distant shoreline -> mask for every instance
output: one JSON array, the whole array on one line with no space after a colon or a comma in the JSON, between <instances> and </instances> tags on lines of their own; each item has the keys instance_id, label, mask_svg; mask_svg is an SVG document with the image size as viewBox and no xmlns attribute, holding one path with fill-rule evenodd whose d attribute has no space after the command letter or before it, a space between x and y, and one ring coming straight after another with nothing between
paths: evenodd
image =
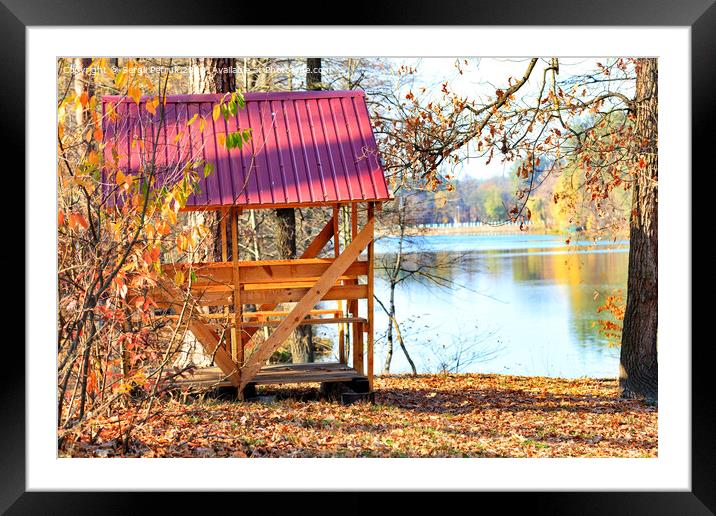
<instances>
[{"instance_id":1,"label":"distant shoreline","mask_svg":"<svg viewBox=\"0 0 716 516\"><path fill-rule=\"evenodd\" d=\"M560 234L561 232L549 229L543 224L535 224L525 225L522 230L519 224L514 224L509 223L501 225L491 225L485 224L481 225L459 226L430 226L410 227L406 228L406 235L412 236L421 235L427 236L440 235L469 235L502 234L546 233L555 234ZM380 236L397 237L398 235L391 231L376 231Z\"/></svg>"},{"instance_id":2,"label":"distant shoreline","mask_svg":"<svg viewBox=\"0 0 716 516\"><path fill-rule=\"evenodd\" d=\"M461 226L432 226L408 227L405 232L406 236L428 236L451 235L484 235L537 234L560 235L566 237L577 237L582 234L579 232L570 232L549 228L542 224L532 224L526 225L521 229L519 224L490 225L486 224L481 225ZM392 237L396 238L400 235L393 231L380 230L376 230L377 236L384 237ZM619 237L628 239L628 233L618 235Z\"/></svg>"}]
</instances>

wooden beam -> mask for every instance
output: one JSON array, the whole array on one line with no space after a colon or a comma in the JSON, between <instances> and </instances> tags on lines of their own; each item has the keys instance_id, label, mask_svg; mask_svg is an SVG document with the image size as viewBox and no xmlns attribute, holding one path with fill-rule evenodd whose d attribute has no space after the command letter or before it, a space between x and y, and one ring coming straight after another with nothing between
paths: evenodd
<instances>
[{"instance_id":1,"label":"wooden beam","mask_svg":"<svg viewBox=\"0 0 716 516\"><path fill-rule=\"evenodd\" d=\"M353 368L362 374L364 373L364 363L363 340L363 332L364 324L360 323L354 323L353 326L354 330L353 341L353 355L352 360L353 364Z\"/></svg>"},{"instance_id":2,"label":"wooden beam","mask_svg":"<svg viewBox=\"0 0 716 516\"><path fill-rule=\"evenodd\" d=\"M318 234L304 251L300 258L315 258L325 246L331 238L333 234L333 220L331 219Z\"/></svg>"},{"instance_id":3,"label":"wooden beam","mask_svg":"<svg viewBox=\"0 0 716 516\"><path fill-rule=\"evenodd\" d=\"M314 281L321 276L334 260L333 258L313 258L311 259L281 260L264 260L257 262L241 261L237 264L240 269L241 282L245 284L258 283L269 283L284 280L304 279ZM195 264L192 268L197 278L192 283L194 289L209 285L219 285L232 286L234 262L217 262L211 265ZM367 261L356 260L342 277L367 275ZM176 265L170 264L162 267L165 272L173 277L176 270L188 270L190 264L182 263Z\"/></svg>"},{"instance_id":4,"label":"wooden beam","mask_svg":"<svg viewBox=\"0 0 716 516\"><path fill-rule=\"evenodd\" d=\"M339 221L340 205L336 204L333 208L333 221L334 243L334 256L337 258L340 254L340 238ZM345 335L345 324L340 324L338 328L338 337L339 359L339 363L345 363L345 351L344 347ZM342 300L337 300L337 309L343 312L343 304Z\"/></svg>"},{"instance_id":5,"label":"wooden beam","mask_svg":"<svg viewBox=\"0 0 716 516\"><path fill-rule=\"evenodd\" d=\"M207 355L214 357L214 361L231 383L237 387L240 385L240 371L224 347L220 346L220 342L216 334L211 330L210 326L202 322L197 317L191 317L188 322L188 328L201 344ZM183 301L186 294L168 279L159 279L160 287L173 299L175 304L184 305ZM190 299L187 308L191 307L193 303Z\"/></svg>"},{"instance_id":6,"label":"wooden beam","mask_svg":"<svg viewBox=\"0 0 716 516\"><path fill-rule=\"evenodd\" d=\"M244 319L261 319L269 317L284 317L288 315L289 311L257 311L255 312L244 312L243 315ZM309 315L333 315L339 318L340 314L336 309L321 309L317 310L312 310Z\"/></svg>"},{"instance_id":7,"label":"wooden beam","mask_svg":"<svg viewBox=\"0 0 716 516\"><path fill-rule=\"evenodd\" d=\"M272 289L243 291L242 296L242 302L249 304L256 304L263 303L260 307L269 306L275 306L280 303L299 302L309 291L309 287L304 288L292 288ZM345 285L331 287L325 292L322 298L324 301L343 299L341 300L354 299L366 299L368 294L368 290L366 285Z\"/></svg>"},{"instance_id":8,"label":"wooden beam","mask_svg":"<svg viewBox=\"0 0 716 516\"><path fill-rule=\"evenodd\" d=\"M367 357L366 374L369 384L369 391L373 391L374 367L374 352L373 348L374 344L374 240L373 236L374 220L374 202L368 203L368 223L371 228L371 238L367 249L368 271L367 285L368 289L367 306Z\"/></svg>"},{"instance_id":9,"label":"wooden beam","mask_svg":"<svg viewBox=\"0 0 716 516\"><path fill-rule=\"evenodd\" d=\"M238 223L239 209L231 209L231 230L232 252L233 276L233 296L234 318L232 329L232 341L234 348L232 355L236 363L243 364L243 340L241 337L241 329L240 324L242 320L241 281L239 262L238 239Z\"/></svg>"},{"instance_id":10,"label":"wooden beam","mask_svg":"<svg viewBox=\"0 0 716 516\"><path fill-rule=\"evenodd\" d=\"M241 266L241 279L243 284L260 283L271 283L284 280L292 281L297 279L314 281L320 277L328 268L334 260L332 259L318 259L310 261L313 263L300 263L304 260L295 260L294 263L273 265ZM367 275L367 262L358 260L351 264L342 277L350 276Z\"/></svg>"},{"instance_id":11,"label":"wooden beam","mask_svg":"<svg viewBox=\"0 0 716 516\"><path fill-rule=\"evenodd\" d=\"M358 218L357 203L352 203L350 207L351 211L350 219L351 233L351 241L355 238L358 232ZM348 301L348 313L354 317L358 317L359 306L357 300ZM356 323L352 325L353 347L356 345L356 335L359 333L361 325ZM349 341L348 351L345 354L347 363L350 353L350 343ZM357 280L349 282L351 284L358 284Z\"/></svg>"},{"instance_id":12,"label":"wooden beam","mask_svg":"<svg viewBox=\"0 0 716 516\"><path fill-rule=\"evenodd\" d=\"M288 338L302 320L327 293L340 275L344 273L351 263L355 261L363 250L373 238L373 224L370 220L364 228L344 251L333 263L296 305L268 339L253 353L241 371L241 385L239 389L243 389L260 370L262 366L279 346Z\"/></svg>"},{"instance_id":13,"label":"wooden beam","mask_svg":"<svg viewBox=\"0 0 716 516\"><path fill-rule=\"evenodd\" d=\"M300 287L265 288L254 290L241 290L241 304L255 304L264 307L274 307L280 303L298 302L308 291L312 285ZM233 292L229 288L221 286L218 291L213 287L208 287L200 291L191 291L198 305L207 307L216 306L233 306ZM367 285L344 285L331 287L323 297L324 301L367 299L368 292ZM154 300L159 307L165 308L176 306L172 298L164 293L155 291Z\"/></svg>"},{"instance_id":14,"label":"wooden beam","mask_svg":"<svg viewBox=\"0 0 716 516\"><path fill-rule=\"evenodd\" d=\"M308 318L300 321L299 325L314 325L337 324L359 322L366 322L366 320L361 318L345 317L332 317L330 318ZM280 320L262 320L260 321L250 321L241 323L241 326L245 328L253 327L278 326L284 321Z\"/></svg>"}]
</instances>

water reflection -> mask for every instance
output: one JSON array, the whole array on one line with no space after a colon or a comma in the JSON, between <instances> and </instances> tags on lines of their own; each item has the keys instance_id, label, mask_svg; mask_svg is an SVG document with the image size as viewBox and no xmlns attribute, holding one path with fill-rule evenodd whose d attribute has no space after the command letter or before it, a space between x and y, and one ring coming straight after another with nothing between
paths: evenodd
<instances>
[{"instance_id":1,"label":"water reflection","mask_svg":"<svg viewBox=\"0 0 716 516\"><path fill-rule=\"evenodd\" d=\"M397 317L404 326L403 334L418 368L423 372L437 371L449 363L458 363L460 371L570 377L615 377L618 369L618 348L610 347L594 323L599 317L597 310L607 295L626 287L628 244L622 241L605 243L575 242L567 246L562 237L549 235L504 235L500 236L442 236L428 237L412 243L406 261L407 269L417 264L429 265L431 272L444 281L442 288L429 279L417 275L401 283L396 292ZM382 343L388 320L384 313L376 311L376 365L382 366ZM377 245L377 261L390 260L396 244L392 239L381 239ZM376 296L387 301L389 289L383 272L376 270ZM394 353L392 372L409 372L408 363L397 348Z\"/></svg>"}]
</instances>

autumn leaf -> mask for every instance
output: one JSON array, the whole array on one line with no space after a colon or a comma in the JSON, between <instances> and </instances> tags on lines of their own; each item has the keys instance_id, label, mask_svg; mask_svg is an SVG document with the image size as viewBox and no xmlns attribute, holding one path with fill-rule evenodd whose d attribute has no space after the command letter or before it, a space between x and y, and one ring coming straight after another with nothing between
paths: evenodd
<instances>
[{"instance_id":1,"label":"autumn leaf","mask_svg":"<svg viewBox=\"0 0 716 516\"><path fill-rule=\"evenodd\" d=\"M179 286L183 285L185 281L185 276L182 270L178 269L175 274L175 278L174 279L175 283Z\"/></svg>"},{"instance_id":2,"label":"autumn leaf","mask_svg":"<svg viewBox=\"0 0 716 516\"><path fill-rule=\"evenodd\" d=\"M145 107L152 115L156 115L156 111L159 104L159 97L157 96L150 100L145 103Z\"/></svg>"},{"instance_id":3,"label":"autumn leaf","mask_svg":"<svg viewBox=\"0 0 716 516\"><path fill-rule=\"evenodd\" d=\"M166 221L162 221L158 224L156 229L158 234L164 236L168 235L170 233L171 229L169 225Z\"/></svg>"},{"instance_id":4,"label":"autumn leaf","mask_svg":"<svg viewBox=\"0 0 716 516\"><path fill-rule=\"evenodd\" d=\"M128 89L128 96L133 99L136 104L139 105L141 97L141 91L139 87L135 86L130 86Z\"/></svg>"},{"instance_id":5,"label":"autumn leaf","mask_svg":"<svg viewBox=\"0 0 716 516\"><path fill-rule=\"evenodd\" d=\"M88 229L89 225L85 217L81 214L72 212L69 217L69 221L68 226L69 224L70 229L77 229L79 226L83 229Z\"/></svg>"}]
</instances>

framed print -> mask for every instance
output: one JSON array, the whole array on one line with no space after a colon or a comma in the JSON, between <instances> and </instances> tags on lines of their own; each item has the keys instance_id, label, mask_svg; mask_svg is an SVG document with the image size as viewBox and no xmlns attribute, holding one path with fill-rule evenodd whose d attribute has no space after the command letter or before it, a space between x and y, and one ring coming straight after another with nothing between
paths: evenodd
<instances>
[{"instance_id":1,"label":"framed print","mask_svg":"<svg viewBox=\"0 0 716 516\"><path fill-rule=\"evenodd\" d=\"M336 6L290 7L144 3L120 8L104 1L66 5L3 1L6 147L24 163L24 239L8 238L8 268L25 263L25 351L9 344L4 390L2 509L11 514L122 511L133 491L289 491L309 503L302 491L344 491L360 507L362 491L459 491L509 499L537 512L707 514L715 512L713 419L705 346L691 343L691 170L712 139L715 8L710 0L671 3L555 2L538 6L515 0L490 7L462 2L427 7L400 3L356 10L348 22L322 17ZM19 208L8 211L8 228L18 228ZM7 192L21 185L18 172L8 175Z\"/></svg>"}]
</instances>

